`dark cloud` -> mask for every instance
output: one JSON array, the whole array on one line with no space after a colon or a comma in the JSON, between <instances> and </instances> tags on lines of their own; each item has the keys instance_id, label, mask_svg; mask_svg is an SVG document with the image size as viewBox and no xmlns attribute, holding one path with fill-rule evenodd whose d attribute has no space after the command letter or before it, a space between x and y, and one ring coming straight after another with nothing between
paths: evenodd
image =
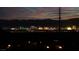
<instances>
[{"instance_id":1,"label":"dark cloud","mask_svg":"<svg viewBox=\"0 0 79 59\"><path fill-rule=\"evenodd\" d=\"M79 7L65 7L61 8L61 17L63 20L66 19L75 18L79 18Z\"/></svg>"},{"instance_id":2,"label":"dark cloud","mask_svg":"<svg viewBox=\"0 0 79 59\"><path fill-rule=\"evenodd\" d=\"M48 18L56 20L58 20L59 14L58 15L59 11L58 9L60 8L57 7L2 7L4 8L0 7L0 19L37 19ZM61 10L61 16L62 20L66 19L75 18L79 18L79 7L62 7Z\"/></svg>"},{"instance_id":3,"label":"dark cloud","mask_svg":"<svg viewBox=\"0 0 79 59\"><path fill-rule=\"evenodd\" d=\"M23 7L25 8L21 7L20 8L18 7L14 8L12 7L8 7L10 8L6 7L4 8L0 8L0 18L5 19L30 19L41 18L45 18L58 19L58 8L56 7Z\"/></svg>"}]
</instances>

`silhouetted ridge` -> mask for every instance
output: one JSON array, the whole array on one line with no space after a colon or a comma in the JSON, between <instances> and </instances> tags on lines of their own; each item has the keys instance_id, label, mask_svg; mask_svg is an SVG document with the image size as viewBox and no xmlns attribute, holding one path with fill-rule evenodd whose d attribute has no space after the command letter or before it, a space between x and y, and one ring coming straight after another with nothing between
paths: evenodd
<instances>
[{"instance_id":1,"label":"silhouetted ridge","mask_svg":"<svg viewBox=\"0 0 79 59\"><path fill-rule=\"evenodd\" d=\"M31 20L33 19L23 20L25 19L21 20L16 19L12 20L0 20L0 27L6 27L6 26L10 27L14 26L12 27L25 26L32 26L30 25L39 26L53 26L51 25L56 26L58 25L58 21L57 20L45 19L37 19Z\"/></svg>"},{"instance_id":2,"label":"silhouetted ridge","mask_svg":"<svg viewBox=\"0 0 79 59\"><path fill-rule=\"evenodd\" d=\"M78 25L79 27L79 18L74 18L66 20L61 20L61 26L70 25Z\"/></svg>"}]
</instances>

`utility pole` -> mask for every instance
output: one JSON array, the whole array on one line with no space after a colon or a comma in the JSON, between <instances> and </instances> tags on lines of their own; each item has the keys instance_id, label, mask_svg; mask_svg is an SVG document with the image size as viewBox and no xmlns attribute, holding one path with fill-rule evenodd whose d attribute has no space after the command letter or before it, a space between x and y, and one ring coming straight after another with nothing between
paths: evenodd
<instances>
[{"instance_id":1,"label":"utility pole","mask_svg":"<svg viewBox=\"0 0 79 59\"><path fill-rule=\"evenodd\" d=\"M59 32L61 32L61 7L59 7Z\"/></svg>"}]
</instances>

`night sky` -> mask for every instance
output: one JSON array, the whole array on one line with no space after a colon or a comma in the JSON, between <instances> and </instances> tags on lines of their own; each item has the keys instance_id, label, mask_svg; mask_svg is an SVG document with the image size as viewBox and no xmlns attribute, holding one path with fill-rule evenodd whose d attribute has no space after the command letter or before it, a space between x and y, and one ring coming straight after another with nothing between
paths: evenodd
<instances>
[{"instance_id":1,"label":"night sky","mask_svg":"<svg viewBox=\"0 0 79 59\"><path fill-rule=\"evenodd\" d=\"M50 18L48 19L58 20L58 15L59 17L58 12L59 14L58 7L2 7L4 8L0 7L0 19L11 19L9 20L14 19L27 19L25 20L30 19L45 19ZM62 7L61 10L61 14L62 20L73 18L78 18L79 16L79 7Z\"/></svg>"},{"instance_id":2,"label":"night sky","mask_svg":"<svg viewBox=\"0 0 79 59\"><path fill-rule=\"evenodd\" d=\"M61 7L61 11L62 15L61 13L61 18L64 20L65 19L78 18L79 18L79 7L63 7L62 9Z\"/></svg>"}]
</instances>

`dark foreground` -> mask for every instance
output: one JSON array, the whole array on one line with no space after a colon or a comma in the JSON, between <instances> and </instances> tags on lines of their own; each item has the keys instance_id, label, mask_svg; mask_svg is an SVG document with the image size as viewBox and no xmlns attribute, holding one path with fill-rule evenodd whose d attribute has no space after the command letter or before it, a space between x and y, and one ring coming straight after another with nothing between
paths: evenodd
<instances>
[{"instance_id":1,"label":"dark foreground","mask_svg":"<svg viewBox=\"0 0 79 59\"><path fill-rule=\"evenodd\" d=\"M7 51L5 50L10 51L79 51L79 33L73 32L68 32L62 33L64 32L60 33L62 32L51 32L53 33L49 32L43 33L44 32L39 33L41 32L35 32L37 33L33 32L21 33L16 33L2 32L1 30L0 35L0 51Z\"/></svg>"}]
</instances>

